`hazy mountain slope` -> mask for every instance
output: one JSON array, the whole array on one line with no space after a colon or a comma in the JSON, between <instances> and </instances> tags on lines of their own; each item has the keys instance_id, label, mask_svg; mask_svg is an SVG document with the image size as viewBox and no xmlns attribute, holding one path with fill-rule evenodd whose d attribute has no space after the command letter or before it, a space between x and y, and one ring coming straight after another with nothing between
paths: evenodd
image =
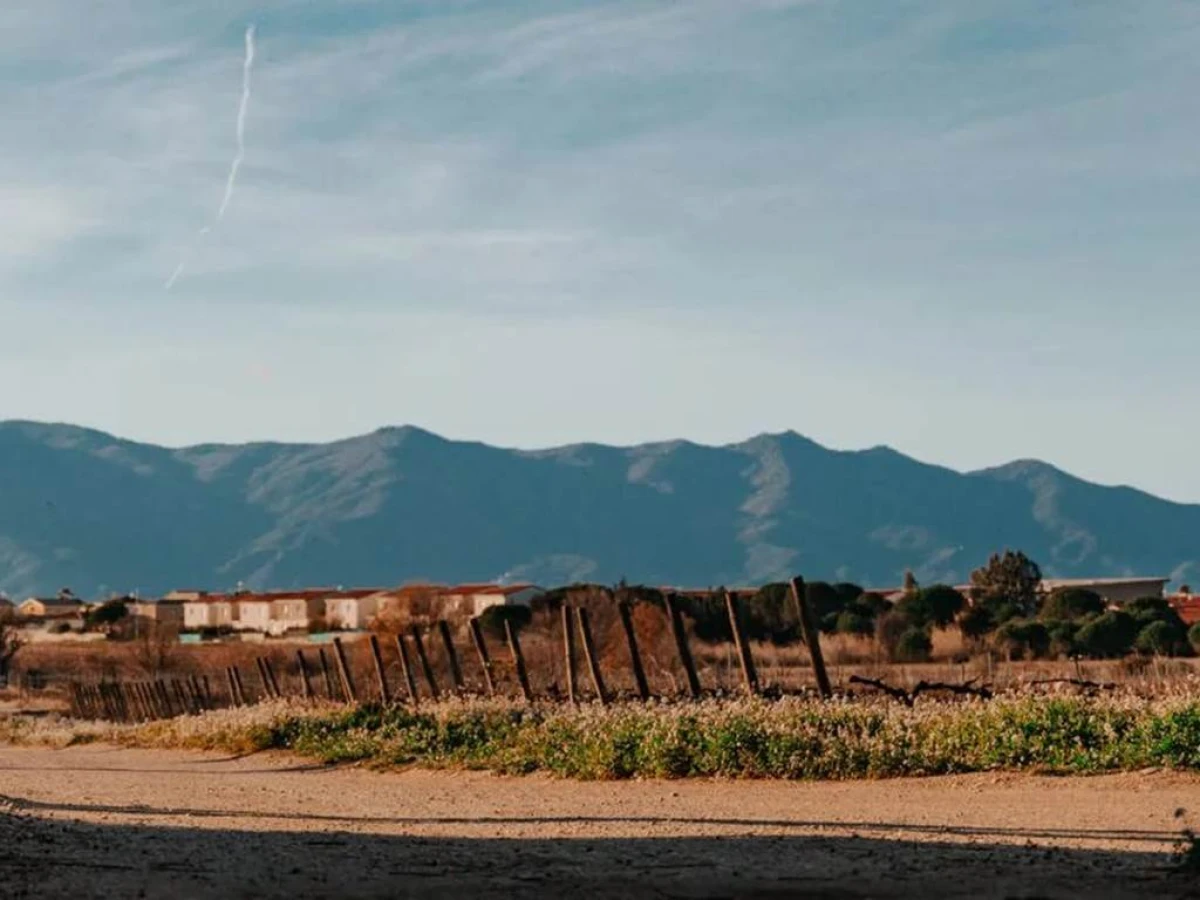
<instances>
[{"instance_id":1,"label":"hazy mountain slope","mask_svg":"<svg viewBox=\"0 0 1200 900\"><path fill-rule=\"evenodd\" d=\"M705 447L681 441L628 448L580 445L529 453L447 440L416 428L395 428L325 445L205 445L177 451L133 443L72 426L0 422L0 587L17 596L69 585L82 594L137 588L154 592L177 586L389 584L420 577L448 580L517 577L552 583L577 579L704 585L759 582L793 573L887 585L911 565L923 579L961 580L995 548L1021 546L1054 574L1193 573L1200 563L1200 507L1170 503L1135 491L1087 484L1041 463L1019 463L969 475L921 463L885 448L854 452L832 451L795 434L763 435L729 447Z\"/></svg>"}]
</instances>

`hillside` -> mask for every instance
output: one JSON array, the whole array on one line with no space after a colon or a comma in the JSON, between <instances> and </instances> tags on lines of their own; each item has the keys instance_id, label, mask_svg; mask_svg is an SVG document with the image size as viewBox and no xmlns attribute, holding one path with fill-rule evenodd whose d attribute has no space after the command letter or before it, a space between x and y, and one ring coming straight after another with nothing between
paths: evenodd
<instances>
[{"instance_id":1,"label":"hillside","mask_svg":"<svg viewBox=\"0 0 1200 900\"><path fill-rule=\"evenodd\" d=\"M622 448L587 444L530 452L451 441L409 426L326 444L207 445L175 450L126 441L74 426L0 422L0 587L14 597L69 586L83 595L138 589L147 594L183 586L229 587L239 581L255 587L330 584L392 584L416 578L447 580L519 578L550 584L579 579L696 585L757 583L793 574L879 585L895 584L908 566L923 580L960 581L994 549L1020 546L1053 575L1169 574L1200 581L1200 506L1172 503L1134 490L1091 485L1042 463L1025 461L967 475L917 461L885 448L848 452L830 450L794 433L759 436L740 444L714 448L681 441Z\"/></svg>"}]
</instances>

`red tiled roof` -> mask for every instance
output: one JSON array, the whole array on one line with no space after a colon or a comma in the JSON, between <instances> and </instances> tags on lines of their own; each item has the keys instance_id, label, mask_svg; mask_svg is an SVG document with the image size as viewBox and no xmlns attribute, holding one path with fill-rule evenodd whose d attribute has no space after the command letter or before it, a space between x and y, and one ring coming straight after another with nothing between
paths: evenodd
<instances>
[{"instance_id":1,"label":"red tiled roof","mask_svg":"<svg viewBox=\"0 0 1200 900\"><path fill-rule=\"evenodd\" d=\"M1167 596L1168 601L1178 614L1185 624L1190 625L1200 621L1200 595L1181 594Z\"/></svg>"}]
</instances>

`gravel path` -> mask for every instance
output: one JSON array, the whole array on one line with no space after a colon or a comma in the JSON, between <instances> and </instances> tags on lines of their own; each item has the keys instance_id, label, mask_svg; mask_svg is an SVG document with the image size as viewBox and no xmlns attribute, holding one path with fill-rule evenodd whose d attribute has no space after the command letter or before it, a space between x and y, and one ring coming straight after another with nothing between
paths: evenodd
<instances>
[{"instance_id":1,"label":"gravel path","mask_svg":"<svg viewBox=\"0 0 1200 900\"><path fill-rule=\"evenodd\" d=\"M1200 897L1200 881L1176 873L1170 857L1180 833L1177 807L1200 811L1200 778L1160 772L1083 779L1001 775L838 783L722 782L707 781L591 783L418 771L387 773L312 765L290 757L261 754L243 758L91 746L60 750L0 747L0 897L81 897L247 898L496 896L731 897L1113 897Z\"/></svg>"}]
</instances>

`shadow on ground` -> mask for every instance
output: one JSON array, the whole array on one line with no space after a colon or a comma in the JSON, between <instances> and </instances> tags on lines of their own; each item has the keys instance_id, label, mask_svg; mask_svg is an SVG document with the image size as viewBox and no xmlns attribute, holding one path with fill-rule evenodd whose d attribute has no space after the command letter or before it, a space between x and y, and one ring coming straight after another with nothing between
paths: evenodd
<instances>
[{"instance_id":1,"label":"shadow on ground","mask_svg":"<svg viewBox=\"0 0 1200 900\"><path fill-rule=\"evenodd\" d=\"M1200 898L1200 882L1176 872L1169 855L1006 845L976 838L976 843L944 843L845 836L676 837L521 839L502 837L509 823L475 820L496 827L497 837L462 838L368 835L345 830L261 831L82 823L19 813L0 815L0 896L40 898L133 897L161 898L488 897L823 898L975 897L990 898Z\"/></svg>"}]
</instances>

